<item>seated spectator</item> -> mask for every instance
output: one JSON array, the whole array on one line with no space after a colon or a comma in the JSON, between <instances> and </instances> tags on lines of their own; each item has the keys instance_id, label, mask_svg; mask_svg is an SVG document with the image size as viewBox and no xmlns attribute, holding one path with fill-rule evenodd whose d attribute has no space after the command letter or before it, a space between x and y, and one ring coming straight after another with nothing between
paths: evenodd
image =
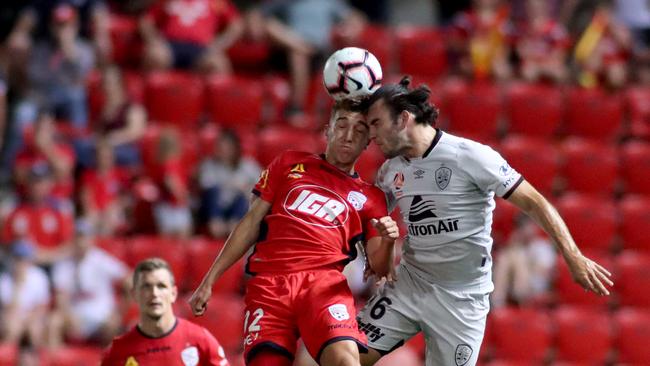
<instances>
[{"instance_id":1,"label":"seated spectator","mask_svg":"<svg viewBox=\"0 0 650 366\"><path fill-rule=\"evenodd\" d=\"M516 48L520 61L520 74L525 80L533 82L544 80L548 80L558 83L564 82L568 76L568 71L566 65L567 48L571 45L567 32L561 24L551 18L547 2L543 0L527 0L526 5L527 14L526 21L518 26Z\"/></svg>"},{"instance_id":2,"label":"seated spectator","mask_svg":"<svg viewBox=\"0 0 650 366\"><path fill-rule=\"evenodd\" d=\"M123 189L122 184L123 180L121 175L114 165L113 149L106 141L100 140L97 145L96 150L96 168L84 171L81 181L81 202L83 215L98 234L106 236L111 236L124 224L125 218L124 206L120 199L120 194Z\"/></svg>"},{"instance_id":3,"label":"seated spectator","mask_svg":"<svg viewBox=\"0 0 650 366\"><path fill-rule=\"evenodd\" d=\"M47 164L35 164L30 171L27 187L27 193L20 204L11 212L2 226L2 241L8 243L20 240L28 240L35 245L34 262L45 265L50 264L63 257L69 252L69 244L72 234L72 214L66 207L57 206L57 202L51 195L53 180L51 171Z\"/></svg>"},{"instance_id":4,"label":"seated spectator","mask_svg":"<svg viewBox=\"0 0 650 366\"><path fill-rule=\"evenodd\" d=\"M13 242L9 248L9 271L0 274L0 322L1 341L16 344L26 338L32 347L38 347L43 344L45 331L44 326L48 308L50 301L49 282L45 271L34 264L35 246L26 240L19 240Z\"/></svg>"},{"instance_id":5,"label":"seated spectator","mask_svg":"<svg viewBox=\"0 0 650 366\"><path fill-rule=\"evenodd\" d=\"M202 197L201 202L203 211L208 220L210 234L218 238L226 237L248 210L248 201L252 189L259 177L261 170L256 161L242 156L240 140L234 132L224 131L217 141L214 155L201 163L198 179Z\"/></svg>"},{"instance_id":6,"label":"seated spectator","mask_svg":"<svg viewBox=\"0 0 650 366\"><path fill-rule=\"evenodd\" d=\"M454 21L451 49L459 59L460 73L479 79L493 78L499 80L509 79L513 74L508 60L510 52L510 37L512 33L512 26L508 19L508 7L500 0L474 0L472 10L459 14Z\"/></svg>"},{"instance_id":7,"label":"seated spectator","mask_svg":"<svg viewBox=\"0 0 650 366\"><path fill-rule=\"evenodd\" d=\"M93 48L79 37L77 13L72 6L63 4L56 7L51 15L51 38L42 41L35 45L31 54L28 69L28 76L31 88L26 98L22 100L16 117L20 127L35 120L39 108L44 108L55 111L57 118L71 122L73 126L79 129L85 128L88 119L85 81L94 64Z\"/></svg>"},{"instance_id":8,"label":"seated spectator","mask_svg":"<svg viewBox=\"0 0 650 366\"><path fill-rule=\"evenodd\" d=\"M494 262L494 272L493 276L495 289L491 297L493 307L500 307L505 305L510 301L523 305L545 298L549 291L556 260L556 253L552 244L548 239L539 234L539 230L535 223L525 215L518 217L515 230L513 231L506 247L499 251Z\"/></svg>"},{"instance_id":9,"label":"seated spectator","mask_svg":"<svg viewBox=\"0 0 650 366\"><path fill-rule=\"evenodd\" d=\"M122 262L103 250L94 246L93 228L88 222L80 221L76 227L76 232L73 242L72 255L54 264L52 274L56 298L55 309L50 318L48 345L53 348L62 346L65 339L84 342L95 341L102 345L106 345L119 332L122 319L115 296L114 285L121 284L126 294L129 271L128 267Z\"/></svg>"},{"instance_id":10,"label":"seated spectator","mask_svg":"<svg viewBox=\"0 0 650 366\"><path fill-rule=\"evenodd\" d=\"M161 234L185 238L191 234L192 228L192 217L189 205L189 191L186 171L182 164L178 136L174 130L166 129L161 134L157 152L158 164L151 178L158 183L161 197L154 207L154 213L158 229Z\"/></svg>"},{"instance_id":11,"label":"seated spectator","mask_svg":"<svg viewBox=\"0 0 650 366\"><path fill-rule=\"evenodd\" d=\"M121 71L115 66L111 65L105 68L102 73L102 84L105 100L98 121L93 125L94 133L90 138L75 141L75 145L81 166L90 167L94 165L93 160L95 145L99 139L105 140L107 144L113 148L116 164L120 166L134 166L140 163L140 152L137 143L144 134L146 126L146 112L143 106L138 103L128 99Z\"/></svg>"},{"instance_id":12,"label":"seated spectator","mask_svg":"<svg viewBox=\"0 0 650 366\"><path fill-rule=\"evenodd\" d=\"M578 81L581 86L589 88L601 85L611 89L619 89L627 83L627 63L632 44L632 39L629 30L615 18L610 0L601 1L590 22L577 41L574 52L574 58L578 71Z\"/></svg>"},{"instance_id":13,"label":"seated spectator","mask_svg":"<svg viewBox=\"0 0 650 366\"><path fill-rule=\"evenodd\" d=\"M150 70L174 68L185 69L194 68L207 73L231 73L231 66L225 52L242 34L244 27L239 13L230 0L162 0L155 3L141 19L140 26L140 32L144 42L144 51L143 60L145 68Z\"/></svg>"}]
</instances>

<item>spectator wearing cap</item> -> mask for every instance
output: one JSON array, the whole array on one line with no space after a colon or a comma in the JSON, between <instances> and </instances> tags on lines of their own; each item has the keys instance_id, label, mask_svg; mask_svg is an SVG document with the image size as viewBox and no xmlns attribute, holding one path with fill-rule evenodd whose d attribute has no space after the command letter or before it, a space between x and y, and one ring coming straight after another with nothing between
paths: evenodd
<instances>
[{"instance_id":1,"label":"spectator wearing cap","mask_svg":"<svg viewBox=\"0 0 650 366\"><path fill-rule=\"evenodd\" d=\"M2 341L12 344L16 344L26 337L31 346L37 347L43 344L44 326L50 300L49 283L45 271L34 264L34 257L36 250L33 244L25 240L19 240L12 243L8 248L9 256L8 271L0 275L0 302L2 306L0 310L0 332Z\"/></svg>"},{"instance_id":2,"label":"spectator wearing cap","mask_svg":"<svg viewBox=\"0 0 650 366\"><path fill-rule=\"evenodd\" d=\"M87 342L93 340L105 346L118 333L123 313L119 308L114 289L116 284L121 284L123 289L126 293L129 269L123 262L107 252L95 246L95 239L92 225L83 219L76 224L71 256L55 263L52 272L55 294L55 309L50 317L48 345L53 348L61 346L65 339Z\"/></svg>"},{"instance_id":3,"label":"spectator wearing cap","mask_svg":"<svg viewBox=\"0 0 650 366\"><path fill-rule=\"evenodd\" d=\"M8 216L2 227L2 241L8 243L20 240L28 240L35 244L35 261L40 264L47 265L64 255L69 249L69 242L72 232L72 219L70 211L55 205L51 200L51 193L53 182L52 173L47 164L35 164L30 171L28 178L27 191L26 195L22 201Z\"/></svg>"},{"instance_id":4,"label":"spectator wearing cap","mask_svg":"<svg viewBox=\"0 0 650 366\"><path fill-rule=\"evenodd\" d=\"M23 125L35 120L39 108L46 108L55 112L56 118L71 122L75 128L82 129L86 126L88 117L85 81L94 64L94 55L92 47L85 41L80 38L78 31L78 16L75 8L66 4L61 4L53 9L50 22L51 37L37 43L32 50L27 72L30 85L30 89L18 107L16 117L18 124Z\"/></svg>"}]
</instances>

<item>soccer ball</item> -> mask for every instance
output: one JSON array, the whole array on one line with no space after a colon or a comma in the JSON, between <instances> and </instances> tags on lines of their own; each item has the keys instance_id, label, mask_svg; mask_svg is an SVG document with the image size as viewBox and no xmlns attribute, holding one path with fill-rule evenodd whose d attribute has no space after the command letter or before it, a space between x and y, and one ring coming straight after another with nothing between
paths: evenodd
<instances>
[{"instance_id":1,"label":"soccer ball","mask_svg":"<svg viewBox=\"0 0 650 366\"><path fill-rule=\"evenodd\" d=\"M330 96L336 100L349 99L355 99L370 95L376 91L381 85L382 79L382 72L381 65L373 54L364 49L353 47L347 47L334 52L328 59L324 67L323 74L323 79L325 87Z\"/></svg>"}]
</instances>

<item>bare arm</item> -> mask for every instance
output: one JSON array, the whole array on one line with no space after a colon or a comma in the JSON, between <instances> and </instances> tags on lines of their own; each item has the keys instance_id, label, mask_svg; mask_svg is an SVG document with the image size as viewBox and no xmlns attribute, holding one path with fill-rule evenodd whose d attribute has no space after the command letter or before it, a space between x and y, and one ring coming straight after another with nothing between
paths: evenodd
<instances>
[{"instance_id":1,"label":"bare arm","mask_svg":"<svg viewBox=\"0 0 650 366\"><path fill-rule=\"evenodd\" d=\"M524 180L508 199L541 226L550 237L568 265L574 280L585 289L600 295L610 295L603 283L613 286L610 272L597 263L584 256L574 241L566 225L555 208L532 186Z\"/></svg>"},{"instance_id":2,"label":"bare arm","mask_svg":"<svg viewBox=\"0 0 650 366\"><path fill-rule=\"evenodd\" d=\"M199 286L194 292L189 302L194 315L202 315L210 298L212 286L219 277L238 260L243 256L254 243L258 236L260 224L272 205L261 199L254 199L248 212L237 225L227 240L224 247L215 260Z\"/></svg>"},{"instance_id":3,"label":"bare arm","mask_svg":"<svg viewBox=\"0 0 650 366\"><path fill-rule=\"evenodd\" d=\"M212 43L211 47L217 50L225 50L227 49L238 40L241 38L244 33L244 22L242 18L237 18L230 23L227 27Z\"/></svg>"},{"instance_id":4,"label":"bare arm","mask_svg":"<svg viewBox=\"0 0 650 366\"><path fill-rule=\"evenodd\" d=\"M396 239L399 238L399 228L396 222L390 216L386 216L379 219L373 219L372 223L378 231L380 235L372 238L367 241L366 250L366 254L371 273L375 274L380 278L385 277L390 281L395 280L394 263L394 244ZM366 270L366 277L370 273Z\"/></svg>"},{"instance_id":5,"label":"bare arm","mask_svg":"<svg viewBox=\"0 0 650 366\"><path fill-rule=\"evenodd\" d=\"M145 109L140 105L133 105L128 108L126 115L126 127L115 131L108 134L107 138L109 143L113 147L138 140L144 134L146 127L146 118L147 118Z\"/></svg>"}]
</instances>

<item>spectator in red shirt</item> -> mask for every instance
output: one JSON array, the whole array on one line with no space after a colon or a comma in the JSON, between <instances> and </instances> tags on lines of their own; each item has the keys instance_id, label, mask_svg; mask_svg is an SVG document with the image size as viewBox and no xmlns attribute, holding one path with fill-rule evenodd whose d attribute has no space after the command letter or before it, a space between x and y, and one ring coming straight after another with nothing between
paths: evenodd
<instances>
[{"instance_id":1,"label":"spectator in red shirt","mask_svg":"<svg viewBox=\"0 0 650 366\"><path fill-rule=\"evenodd\" d=\"M570 41L566 30L562 25L551 18L548 4L543 0L528 0L526 4L527 16L526 23L520 24L516 44L516 49L521 61L520 68L520 75L528 81L538 81L542 79L549 79L558 83L565 81L568 75L568 71L565 62Z\"/></svg>"},{"instance_id":2,"label":"spectator in red shirt","mask_svg":"<svg viewBox=\"0 0 650 366\"><path fill-rule=\"evenodd\" d=\"M13 242L17 240L25 239L34 243L36 247L35 262L42 264L50 264L66 255L69 251L72 231L72 217L70 213L52 204L50 193L52 189L52 178L48 164L37 164L32 167L29 177L28 190L28 199L11 212L3 226L2 240L6 243Z\"/></svg>"},{"instance_id":3,"label":"spectator in red shirt","mask_svg":"<svg viewBox=\"0 0 650 366\"><path fill-rule=\"evenodd\" d=\"M204 72L230 73L231 69L230 63L225 54L225 50L241 37L244 29L243 22L235 6L228 0L158 0L140 21L140 31L145 43L144 54L144 66L149 69L167 69L171 67L183 69L196 68Z\"/></svg>"},{"instance_id":4,"label":"spectator in red shirt","mask_svg":"<svg viewBox=\"0 0 650 366\"><path fill-rule=\"evenodd\" d=\"M133 276L133 296L140 309L139 323L127 333L115 339L104 356L101 365L106 366L143 365L160 365L177 366L190 365L213 366L228 366L223 349L215 338L204 328L174 315L172 306L177 298L177 290L173 275L168 264L163 259L151 258L141 262L136 266Z\"/></svg>"}]
</instances>

